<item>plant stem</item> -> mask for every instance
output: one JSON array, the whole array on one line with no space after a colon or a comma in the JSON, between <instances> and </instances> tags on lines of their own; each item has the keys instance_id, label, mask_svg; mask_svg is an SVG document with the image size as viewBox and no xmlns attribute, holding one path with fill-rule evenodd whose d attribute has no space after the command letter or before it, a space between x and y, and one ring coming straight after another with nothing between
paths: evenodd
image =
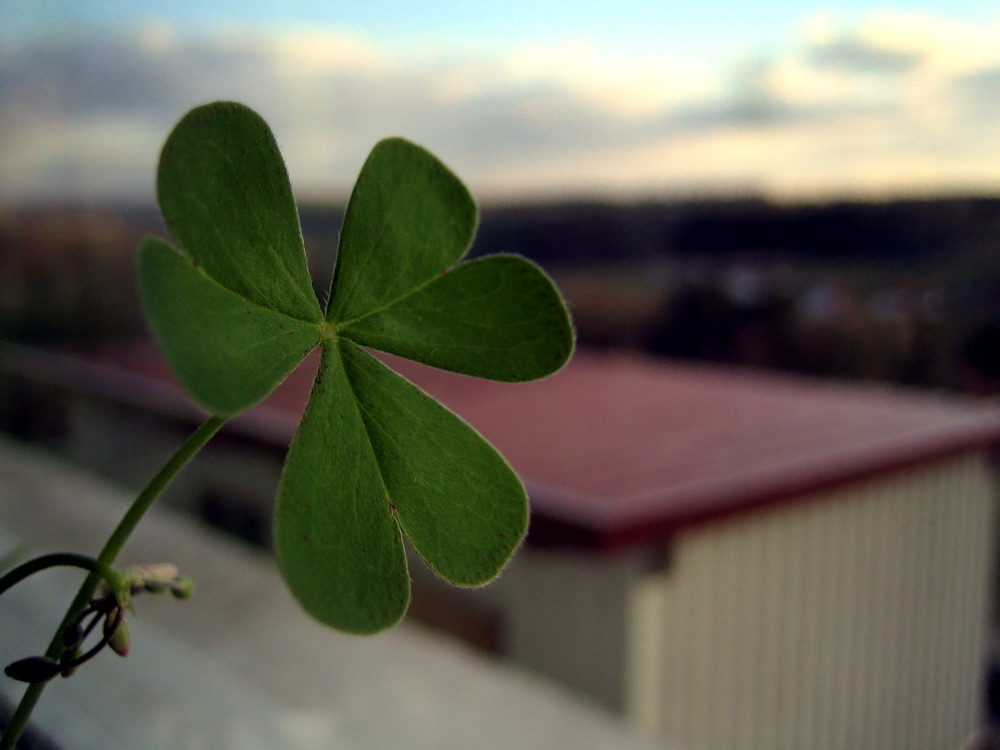
<instances>
[{"instance_id":1,"label":"plant stem","mask_svg":"<svg viewBox=\"0 0 1000 750\"><path fill-rule=\"evenodd\" d=\"M122 585L122 578L115 570L95 559L83 555L72 553L52 553L35 558L22 564L0 577L0 595L19 582L32 575L48 568L59 566L66 566L75 567L87 570L100 576L115 590Z\"/></svg>"},{"instance_id":2,"label":"plant stem","mask_svg":"<svg viewBox=\"0 0 1000 750\"><path fill-rule=\"evenodd\" d=\"M110 536L97 558L98 566L110 567L142 517L162 491L178 472L218 431L225 424L226 418L213 415L206 420L184 443L138 495ZM47 683L35 683L28 686L0 740L0 750L13 750L31 715ZM91 572L84 581L68 609L46 652L47 657L59 659L64 648L61 637L63 630L73 622L87 605L102 577L99 572Z\"/></svg>"}]
</instances>

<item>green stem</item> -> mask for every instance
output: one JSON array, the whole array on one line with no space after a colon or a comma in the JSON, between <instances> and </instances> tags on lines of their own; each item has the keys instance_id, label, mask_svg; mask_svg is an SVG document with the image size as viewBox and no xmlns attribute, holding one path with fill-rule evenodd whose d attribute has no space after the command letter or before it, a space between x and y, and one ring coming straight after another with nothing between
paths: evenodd
<instances>
[{"instance_id":1,"label":"green stem","mask_svg":"<svg viewBox=\"0 0 1000 750\"><path fill-rule=\"evenodd\" d=\"M98 565L110 567L142 517L162 491L179 471L218 431L226 421L224 417L212 416L201 425L166 463L136 498L108 539L96 560ZM47 683L35 683L28 686L0 740L0 750L13 750L26 725ZM91 572L84 581L67 611L46 652L46 656L58 660L64 648L60 634L79 616L92 597L102 577L100 572Z\"/></svg>"},{"instance_id":2,"label":"green stem","mask_svg":"<svg viewBox=\"0 0 1000 750\"><path fill-rule=\"evenodd\" d=\"M87 570L101 577L110 585L113 590L118 590L122 585L122 576L110 566L103 564L97 559L74 553L52 553L29 560L0 577L0 596L10 588L31 575L52 567L63 566L75 567Z\"/></svg>"}]
</instances>

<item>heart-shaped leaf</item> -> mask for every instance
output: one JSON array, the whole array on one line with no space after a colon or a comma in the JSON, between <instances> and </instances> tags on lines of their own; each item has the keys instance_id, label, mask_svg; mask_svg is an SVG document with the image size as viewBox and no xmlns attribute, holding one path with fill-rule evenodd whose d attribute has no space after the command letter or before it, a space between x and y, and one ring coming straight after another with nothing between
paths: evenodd
<instances>
[{"instance_id":1,"label":"heart-shaped leaf","mask_svg":"<svg viewBox=\"0 0 1000 750\"><path fill-rule=\"evenodd\" d=\"M327 311L321 311L310 284L294 205L281 157L264 120L241 104L217 103L198 108L181 120L162 149L158 186L160 205L179 250L156 238L145 240L140 252L140 280L150 325L181 383L211 412L228 415L249 407L269 393L311 349L321 346L320 363L307 407L288 452L275 510L275 547L283 577L304 608L322 622L350 632L371 633L396 623L406 611L410 588L402 535L434 571L456 585L480 585L495 577L524 536L528 511L524 487L502 457L467 424L362 349L369 346L457 372L508 381L536 379L558 370L572 354L573 334L566 309L554 285L536 265L516 256L494 256L456 265L469 248L478 216L470 193L444 165L422 148L397 137L378 143L362 169L346 211Z\"/></svg>"},{"instance_id":2,"label":"heart-shaped leaf","mask_svg":"<svg viewBox=\"0 0 1000 750\"><path fill-rule=\"evenodd\" d=\"M153 331L182 384L201 403L212 412L225 415L237 413L263 398L320 342L320 326L292 318L271 308L256 304L222 286L168 244L156 238L148 238L141 244L139 261L140 287Z\"/></svg>"},{"instance_id":3,"label":"heart-shaped leaf","mask_svg":"<svg viewBox=\"0 0 1000 750\"><path fill-rule=\"evenodd\" d=\"M177 251L161 240L147 238L141 246L139 260L140 289L151 328L180 382L206 410L227 416L246 409L264 397L321 341L323 316L308 273L298 217L282 158L266 123L248 107L232 103L219 103L195 109L178 123L162 149L157 180L158 197L167 226L179 244Z\"/></svg>"},{"instance_id":4,"label":"heart-shaped leaf","mask_svg":"<svg viewBox=\"0 0 1000 750\"><path fill-rule=\"evenodd\" d=\"M166 225L187 256L223 286L254 303L298 319L316 322L322 318L308 272L297 212L282 158L268 125L256 113L241 104L221 103L194 109L175 128L162 149L157 178L158 198Z\"/></svg>"},{"instance_id":5,"label":"heart-shaped leaf","mask_svg":"<svg viewBox=\"0 0 1000 750\"><path fill-rule=\"evenodd\" d=\"M391 305L352 322L341 329L341 334L361 344L412 359L440 368L496 380L518 382L538 378L552 373L565 363L572 339L563 303L549 278L528 260L517 256L495 255L460 264L448 272L441 272L429 282Z\"/></svg>"},{"instance_id":6,"label":"heart-shaped leaf","mask_svg":"<svg viewBox=\"0 0 1000 750\"><path fill-rule=\"evenodd\" d=\"M344 324L386 307L411 294L460 259L468 251L477 223L477 213L474 201L463 184L434 157L422 148L398 137L379 142L366 161L352 191L341 234L332 289L325 317L332 322Z\"/></svg>"}]
</instances>

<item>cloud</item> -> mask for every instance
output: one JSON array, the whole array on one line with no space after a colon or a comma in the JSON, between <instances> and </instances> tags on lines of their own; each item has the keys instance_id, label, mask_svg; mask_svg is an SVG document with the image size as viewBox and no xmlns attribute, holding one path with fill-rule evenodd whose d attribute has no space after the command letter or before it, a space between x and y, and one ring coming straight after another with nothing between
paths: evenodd
<instances>
[{"instance_id":1,"label":"cloud","mask_svg":"<svg viewBox=\"0 0 1000 750\"><path fill-rule=\"evenodd\" d=\"M250 30L183 35L165 24L127 29L116 33L68 32L8 42L0 50L0 201L59 196L150 197L158 148L175 120L193 105L218 98L242 100L262 113L274 128L298 193L342 197L371 147L381 136L404 135L440 154L481 196L517 196L546 192L760 189L777 193L877 191L1000 186L1000 48L1000 24L965 24L927 15L875 13L855 20L812 15L783 44L710 75L687 75L682 60L621 57L590 38L572 38L508 49L469 46L394 48L359 34L333 30Z\"/></svg>"},{"instance_id":2,"label":"cloud","mask_svg":"<svg viewBox=\"0 0 1000 750\"><path fill-rule=\"evenodd\" d=\"M844 70L849 73L895 75L903 75L917 67L926 56L919 50L907 50L889 49L868 43L864 39L834 39L816 46L811 51L811 60L819 67L827 67Z\"/></svg>"}]
</instances>

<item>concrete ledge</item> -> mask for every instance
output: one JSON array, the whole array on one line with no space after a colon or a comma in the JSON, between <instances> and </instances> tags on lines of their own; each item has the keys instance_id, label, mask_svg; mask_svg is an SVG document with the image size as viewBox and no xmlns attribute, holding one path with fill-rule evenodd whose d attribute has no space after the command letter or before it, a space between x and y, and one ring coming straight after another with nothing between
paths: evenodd
<instances>
[{"instance_id":1,"label":"concrete ledge","mask_svg":"<svg viewBox=\"0 0 1000 750\"><path fill-rule=\"evenodd\" d=\"M46 692L34 717L58 743L75 750L118 748L346 749L551 748L650 750L664 746L633 735L612 716L546 682L478 654L409 623L375 638L357 638L330 631L309 620L289 597L269 556L248 549L186 518L155 508L128 544L119 564L173 561L198 584L196 596L187 602L148 596L137 600L138 615L130 621L134 649L126 660L104 653L69 680L57 680ZM0 439L0 549L22 540L39 553L60 550L94 554L130 500L109 484L7 440ZM0 600L0 649L4 663L42 650L80 578L71 572L52 571L20 584ZM21 685L0 676L0 691L17 700Z\"/></svg>"}]
</instances>

